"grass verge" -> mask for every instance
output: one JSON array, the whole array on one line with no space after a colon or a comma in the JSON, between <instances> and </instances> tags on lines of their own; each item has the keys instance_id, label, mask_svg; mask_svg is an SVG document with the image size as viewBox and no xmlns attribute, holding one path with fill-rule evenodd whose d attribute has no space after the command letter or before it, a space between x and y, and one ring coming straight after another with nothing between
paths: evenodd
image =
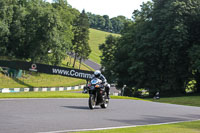
<instances>
[{"instance_id":1,"label":"grass verge","mask_svg":"<svg viewBox=\"0 0 200 133\"><path fill-rule=\"evenodd\" d=\"M47 92L27 92L11 93L0 93L0 98L89 98L89 94L77 93L73 93L76 91L82 91L80 90L74 90L70 91L63 91ZM142 99L131 97L115 96L111 96L112 99L125 99L138 100L142 100Z\"/></svg>"},{"instance_id":2,"label":"grass verge","mask_svg":"<svg viewBox=\"0 0 200 133\"><path fill-rule=\"evenodd\" d=\"M146 126L141 126L129 128L114 129L110 130L103 130L95 131L79 132L75 132L78 133L200 133L200 121L195 121L191 122L184 122L173 124L156 125Z\"/></svg>"},{"instance_id":3,"label":"grass verge","mask_svg":"<svg viewBox=\"0 0 200 133\"><path fill-rule=\"evenodd\" d=\"M73 93L73 91L56 91L54 92L27 92L11 93L0 93L0 98L87 98L90 97L86 94L78 93Z\"/></svg>"},{"instance_id":4,"label":"grass verge","mask_svg":"<svg viewBox=\"0 0 200 133\"><path fill-rule=\"evenodd\" d=\"M175 97L171 97L161 98L156 100L152 99L147 99L147 100L155 102L167 103L174 104L185 105L192 106L196 106L200 107L200 95L196 95L198 96L187 96Z\"/></svg>"}]
</instances>

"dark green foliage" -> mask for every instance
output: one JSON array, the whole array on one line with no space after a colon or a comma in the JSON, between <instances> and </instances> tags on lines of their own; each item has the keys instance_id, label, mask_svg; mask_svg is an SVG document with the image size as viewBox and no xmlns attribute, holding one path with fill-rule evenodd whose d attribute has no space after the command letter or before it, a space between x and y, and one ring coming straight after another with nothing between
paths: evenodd
<instances>
[{"instance_id":1,"label":"dark green foliage","mask_svg":"<svg viewBox=\"0 0 200 133\"><path fill-rule=\"evenodd\" d=\"M8 37L9 31L7 23L6 25L5 22L1 21L0 22L0 32L1 30L0 35L0 39L1 37L0 42L0 51L1 51L0 55L5 55L7 53L6 44L8 41Z\"/></svg>"},{"instance_id":2,"label":"dark green foliage","mask_svg":"<svg viewBox=\"0 0 200 133\"><path fill-rule=\"evenodd\" d=\"M29 0L31 1L23 0L0 0L0 55L3 56L7 56L32 61L32 62L45 63L56 65L60 64L63 58L67 57L66 53L72 50L72 40L76 35L72 29L74 23L78 16L77 14L81 14L75 9L72 9L68 4L66 0L56 0L52 3L45 2L44 0ZM89 32L88 30L89 24L87 21L86 29L82 28L79 32L83 35L80 37L80 41L87 42L89 38L84 36L88 36ZM78 55L82 58L87 58L90 52L82 50ZM85 47L90 50L88 45L86 43ZM80 20L85 24L85 21ZM78 25L82 25L80 22Z\"/></svg>"},{"instance_id":3,"label":"dark green foliage","mask_svg":"<svg viewBox=\"0 0 200 133\"><path fill-rule=\"evenodd\" d=\"M191 66L192 71L193 69L193 77L196 81L196 91L200 93L200 53L200 19L200 1L198 0L194 0L196 1L190 1L190 4L193 6L190 6L190 16L191 17L187 18L187 23L186 23L188 27L189 37L188 37L189 42L192 46L191 47L188 51L189 51L189 57L191 61L190 60Z\"/></svg>"},{"instance_id":4,"label":"dark green foliage","mask_svg":"<svg viewBox=\"0 0 200 133\"><path fill-rule=\"evenodd\" d=\"M102 52L101 60L101 64L103 69L102 69L104 74L105 74L106 79L107 77L108 82L113 83L114 81L113 82L114 78L114 73L112 69L113 68L114 54L116 51L116 47L118 38L111 35L106 38L106 42L100 45L99 48Z\"/></svg>"},{"instance_id":5,"label":"dark green foliage","mask_svg":"<svg viewBox=\"0 0 200 133\"><path fill-rule=\"evenodd\" d=\"M67 29L70 25L69 26L70 20L68 23L68 27L66 21L64 23L60 14L58 9L54 9L51 4L49 4L41 0L23 1L25 0L12 0L4 2L1 0L1 8L6 10L2 10L2 14L0 23L6 25L1 33L1 37L3 34L1 45L1 51L2 55L14 57L27 60L27 59L31 59L31 61L36 62L59 64L64 56L68 47L69 47L71 38L65 37L66 32L70 30L69 28ZM51 56L49 56L49 51L51 51Z\"/></svg>"},{"instance_id":6,"label":"dark green foliage","mask_svg":"<svg viewBox=\"0 0 200 133\"><path fill-rule=\"evenodd\" d=\"M124 28L124 24L129 21L130 20L128 20L123 16L119 16L117 17L111 18L111 20L110 20L112 24L112 32L116 33L120 33L123 28Z\"/></svg>"},{"instance_id":7,"label":"dark green foliage","mask_svg":"<svg viewBox=\"0 0 200 133\"><path fill-rule=\"evenodd\" d=\"M102 28L106 30L104 31L112 31L112 24L110 20L108 15L104 15L103 17L105 21L105 26Z\"/></svg>"},{"instance_id":8,"label":"dark green foliage","mask_svg":"<svg viewBox=\"0 0 200 133\"><path fill-rule=\"evenodd\" d=\"M133 16L134 22L126 24L122 32L122 37L118 40L116 50L112 53L114 57L113 60L113 68L109 69L115 72L115 79L121 88L125 83L131 92L136 93L138 89L143 88L149 90L151 97L159 90L161 95L181 94L185 93L185 90L189 81L195 79L197 83L196 86L198 92L200 87L200 71L199 73L200 65L199 57L200 47L200 11L200 0L153 0L153 2L142 3L141 10L134 11Z\"/></svg>"},{"instance_id":9,"label":"dark green foliage","mask_svg":"<svg viewBox=\"0 0 200 133\"><path fill-rule=\"evenodd\" d=\"M8 51L7 47L9 47L9 43L8 45L10 33L9 27L13 21L12 17L14 13L13 9L15 5L16 8L16 1L12 0L13 1L8 1L0 0L0 38L1 36L0 43L0 55L4 55L9 52Z\"/></svg>"},{"instance_id":10,"label":"dark green foliage","mask_svg":"<svg viewBox=\"0 0 200 133\"><path fill-rule=\"evenodd\" d=\"M131 20L128 19L123 16L118 16L110 19L108 15L102 15L104 16L96 15L91 13L87 13L89 19L90 27L95 29L99 29L104 31L116 33L120 33L123 28L124 28L124 24L131 21Z\"/></svg>"},{"instance_id":11,"label":"dark green foliage","mask_svg":"<svg viewBox=\"0 0 200 133\"><path fill-rule=\"evenodd\" d=\"M75 54L75 58L74 62L73 67L75 66L75 62L77 58L79 58L81 63L82 59L88 59L89 55L91 52L91 50L88 42L89 40L89 21L87 16L84 10L82 12L75 21L74 24L73 33L74 31L74 39L72 40L73 46L73 48L72 48Z\"/></svg>"}]
</instances>

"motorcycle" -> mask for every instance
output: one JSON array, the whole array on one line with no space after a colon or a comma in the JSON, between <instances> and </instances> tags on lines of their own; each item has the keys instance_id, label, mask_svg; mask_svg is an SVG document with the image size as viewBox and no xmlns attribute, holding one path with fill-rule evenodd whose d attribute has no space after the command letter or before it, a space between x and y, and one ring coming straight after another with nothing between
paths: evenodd
<instances>
[{"instance_id":1,"label":"motorcycle","mask_svg":"<svg viewBox=\"0 0 200 133\"><path fill-rule=\"evenodd\" d=\"M92 79L90 83L87 85L89 93L90 97L89 95L89 99L88 101L89 107L90 109L94 109L96 105L97 106L100 105L102 109L103 108L107 108L108 106L109 100L106 93L105 88L105 86L101 84L103 82L99 79L97 78L93 78L95 79Z\"/></svg>"}]
</instances>

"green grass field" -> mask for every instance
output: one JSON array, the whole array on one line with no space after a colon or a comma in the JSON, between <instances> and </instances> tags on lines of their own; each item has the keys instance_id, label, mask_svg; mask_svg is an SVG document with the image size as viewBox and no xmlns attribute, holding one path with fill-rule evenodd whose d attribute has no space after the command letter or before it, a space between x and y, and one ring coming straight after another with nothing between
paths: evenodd
<instances>
[{"instance_id":1,"label":"green grass field","mask_svg":"<svg viewBox=\"0 0 200 133\"><path fill-rule=\"evenodd\" d=\"M111 33L98 30L92 29L90 27L90 35L89 44L90 46L92 51L89 57L89 59L90 59L95 62L99 64L100 64L100 60L101 52L99 49L99 45L105 42L107 36L110 35L116 36L120 36L119 34L115 34Z\"/></svg>"},{"instance_id":2,"label":"green grass field","mask_svg":"<svg viewBox=\"0 0 200 133\"><path fill-rule=\"evenodd\" d=\"M146 99L154 102L168 103L173 104L185 105L192 106L196 106L200 107L200 95L198 96L187 96L175 97L161 98L157 100L150 99Z\"/></svg>"},{"instance_id":3,"label":"green grass field","mask_svg":"<svg viewBox=\"0 0 200 133\"><path fill-rule=\"evenodd\" d=\"M78 133L200 133L200 121L196 121L192 122L185 122L173 124L158 125L148 126L141 126L129 128L114 129L110 130L103 130L95 131L79 132L75 132Z\"/></svg>"}]
</instances>

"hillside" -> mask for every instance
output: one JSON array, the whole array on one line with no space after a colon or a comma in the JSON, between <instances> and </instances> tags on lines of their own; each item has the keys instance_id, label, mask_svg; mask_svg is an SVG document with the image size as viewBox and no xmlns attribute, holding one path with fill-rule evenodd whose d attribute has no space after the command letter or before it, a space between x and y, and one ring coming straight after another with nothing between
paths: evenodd
<instances>
[{"instance_id":1,"label":"hillside","mask_svg":"<svg viewBox=\"0 0 200 133\"><path fill-rule=\"evenodd\" d=\"M105 42L107 36L111 34L111 35L116 36L120 36L119 34L115 34L111 33L98 30L94 29L91 29L90 27L90 34L89 38L90 36L89 44L92 50L91 55L90 53L89 59L99 64L100 64L100 59L101 53L99 49L99 45Z\"/></svg>"},{"instance_id":2,"label":"hillside","mask_svg":"<svg viewBox=\"0 0 200 133\"><path fill-rule=\"evenodd\" d=\"M85 83L85 80L66 77L55 75L42 74L38 74L29 72L26 72L25 76L23 71L23 75L21 78L17 79L8 77L1 73L0 74L0 88L14 88L19 87L17 88L32 87L48 87L67 86L72 86ZM97 30L93 29L90 29L90 38L89 43L91 47L92 51L91 56L90 54L90 59L95 62L100 64L100 57L101 53L99 49L99 44L101 44L105 42L106 36L107 36L111 34L116 36L120 36L118 34L114 34ZM69 62L69 58L68 58L63 62L62 66L65 67L67 63L66 63L68 59ZM90 70L84 65L82 65L81 69L88 70ZM79 67L79 63L77 61L75 68L77 68Z\"/></svg>"}]
</instances>

